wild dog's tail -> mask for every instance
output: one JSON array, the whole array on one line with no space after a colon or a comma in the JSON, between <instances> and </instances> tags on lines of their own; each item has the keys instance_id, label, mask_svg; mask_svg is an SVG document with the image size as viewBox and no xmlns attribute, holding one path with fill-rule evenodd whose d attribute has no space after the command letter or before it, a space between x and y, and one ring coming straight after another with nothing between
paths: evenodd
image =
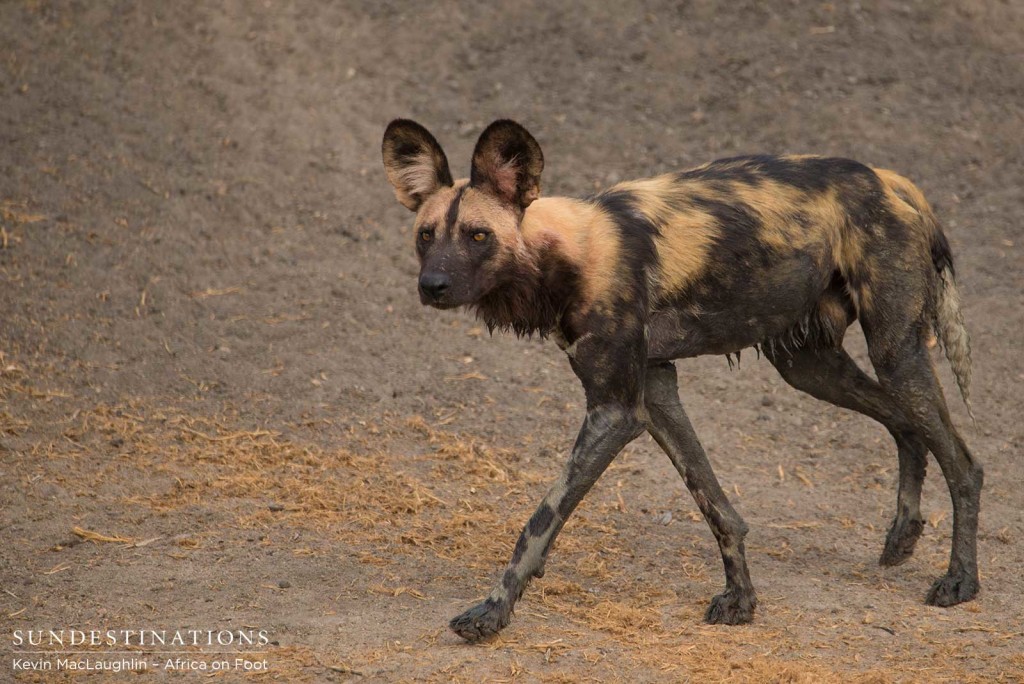
<instances>
[{"instance_id":1,"label":"wild dog's tail","mask_svg":"<svg viewBox=\"0 0 1024 684\"><path fill-rule=\"evenodd\" d=\"M932 250L932 259L939 276L935 305L935 332L940 340L957 382L961 395L972 421L975 419L970 399L970 383L972 371L970 337L964 323L959 292L955 282L955 274L948 242L941 229L937 229L933 237Z\"/></svg>"},{"instance_id":2,"label":"wild dog's tail","mask_svg":"<svg viewBox=\"0 0 1024 684\"><path fill-rule=\"evenodd\" d=\"M955 272L950 246L931 207L919 189L908 179L891 171L875 169L885 184L902 200L911 206L920 216L927 231L931 248L931 259L938 277L934 290L933 327L952 369L965 405L972 420L974 416L970 398L970 384L972 371L970 338L964 323L959 292L955 280Z\"/></svg>"}]
</instances>

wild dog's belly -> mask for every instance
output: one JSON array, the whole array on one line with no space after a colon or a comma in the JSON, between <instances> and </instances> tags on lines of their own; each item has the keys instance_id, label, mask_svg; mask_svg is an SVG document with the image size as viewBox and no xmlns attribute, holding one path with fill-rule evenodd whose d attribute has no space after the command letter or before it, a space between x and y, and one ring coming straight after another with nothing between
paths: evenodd
<instances>
[{"instance_id":1,"label":"wild dog's belly","mask_svg":"<svg viewBox=\"0 0 1024 684\"><path fill-rule=\"evenodd\" d=\"M698 290L682 294L661 304L653 311L649 320L648 357L652 362L710 354L729 354L789 333L807 317L828 285L830 273L818 259L794 254L766 269L752 269L729 276L705 281Z\"/></svg>"}]
</instances>

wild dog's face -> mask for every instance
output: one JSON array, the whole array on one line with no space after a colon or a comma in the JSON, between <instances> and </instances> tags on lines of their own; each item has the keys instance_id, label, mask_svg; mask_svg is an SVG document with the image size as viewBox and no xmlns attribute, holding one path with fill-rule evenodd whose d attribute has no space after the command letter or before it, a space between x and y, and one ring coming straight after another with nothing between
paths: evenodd
<instances>
[{"instance_id":1,"label":"wild dog's face","mask_svg":"<svg viewBox=\"0 0 1024 684\"><path fill-rule=\"evenodd\" d=\"M444 152L433 136L419 124L408 120L395 120L386 129L382 149L385 169L399 201L415 213L414 230L417 253L420 259L419 294L422 303L444 309L477 302L508 278L513 277L524 248L520 225L525 209L539 194L543 158L539 145L522 126L507 120L495 121L481 134L474 151L470 178L453 182Z\"/></svg>"}]
</instances>

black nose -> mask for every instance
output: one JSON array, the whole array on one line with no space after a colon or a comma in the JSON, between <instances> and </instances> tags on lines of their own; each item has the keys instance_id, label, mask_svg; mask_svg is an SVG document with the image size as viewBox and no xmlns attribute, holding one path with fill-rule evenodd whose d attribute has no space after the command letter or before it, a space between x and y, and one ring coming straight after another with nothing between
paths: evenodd
<instances>
[{"instance_id":1,"label":"black nose","mask_svg":"<svg viewBox=\"0 0 1024 684\"><path fill-rule=\"evenodd\" d=\"M428 272L420 275L419 286L422 292L435 301L439 300L450 287L451 283L450 277L446 274L439 272Z\"/></svg>"}]
</instances>

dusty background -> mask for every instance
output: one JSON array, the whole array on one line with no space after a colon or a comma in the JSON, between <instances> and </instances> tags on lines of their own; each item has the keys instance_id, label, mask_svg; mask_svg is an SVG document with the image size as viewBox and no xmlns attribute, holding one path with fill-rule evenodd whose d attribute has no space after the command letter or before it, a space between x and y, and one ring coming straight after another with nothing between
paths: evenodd
<instances>
[{"instance_id":1,"label":"dusty background","mask_svg":"<svg viewBox=\"0 0 1024 684\"><path fill-rule=\"evenodd\" d=\"M6 1L0 5L0 614L6 649L11 628L264 628L272 633L267 681L1022 681L1024 506L1021 335L1024 325L1024 3L998 1L786 2L419 3ZM917 181L938 208L954 247L974 346L976 429L951 392L952 411L987 470L979 542L984 591L975 603L948 610L925 607L922 596L947 562L951 517L947 493L933 462L925 491L926 531L911 562L891 570L875 565L895 501L896 454L885 431L871 422L797 394L751 353L737 371L715 357L680 364L682 394L720 477L752 529L747 548L761 603L753 626L704 627L699 616L723 580L714 541L667 459L642 438L617 461L564 532L543 579L534 583L509 630L489 644L469 648L445 629L446 621L486 593L512 549L516 533L563 462L583 413L580 389L553 344L489 336L466 314L421 309L416 298L410 215L393 200L378 158L382 129L395 116L415 117L436 132L461 175L478 132L494 117L514 117L532 129L546 153L545 192L583 194L612 182L745 152L813 152L847 156L899 170ZM865 360L858 332L849 345Z\"/></svg>"}]
</instances>

